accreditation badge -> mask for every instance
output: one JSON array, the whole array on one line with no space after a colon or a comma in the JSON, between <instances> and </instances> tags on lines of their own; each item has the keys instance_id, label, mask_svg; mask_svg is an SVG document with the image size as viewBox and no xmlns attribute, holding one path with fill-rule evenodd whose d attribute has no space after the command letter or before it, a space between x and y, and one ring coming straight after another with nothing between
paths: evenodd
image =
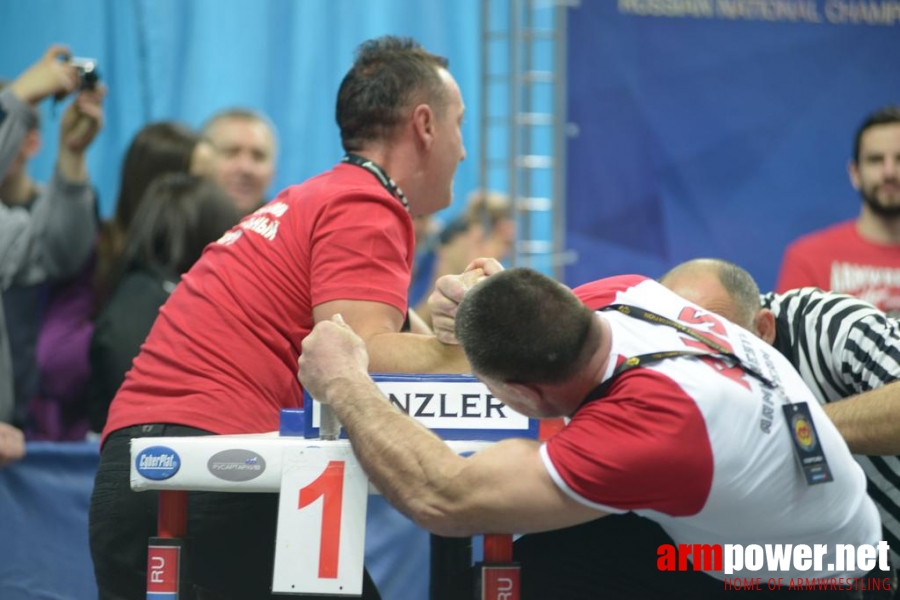
<instances>
[{"instance_id":1,"label":"accreditation badge","mask_svg":"<svg viewBox=\"0 0 900 600\"><path fill-rule=\"evenodd\" d=\"M808 485L832 482L833 478L821 445L820 440L810 413L809 407L806 402L788 404L783 406L786 424L789 429L795 453Z\"/></svg>"}]
</instances>

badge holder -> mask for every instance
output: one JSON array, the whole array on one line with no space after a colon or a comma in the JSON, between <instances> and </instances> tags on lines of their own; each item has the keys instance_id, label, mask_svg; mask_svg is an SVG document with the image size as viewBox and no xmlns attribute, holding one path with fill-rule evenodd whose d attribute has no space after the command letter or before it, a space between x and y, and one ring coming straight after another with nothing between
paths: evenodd
<instances>
[{"instance_id":1,"label":"badge holder","mask_svg":"<svg viewBox=\"0 0 900 600\"><path fill-rule=\"evenodd\" d=\"M833 477L824 454L807 402L782 405L786 424L790 432L795 455L806 479L807 485L814 485L833 481Z\"/></svg>"}]
</instances>

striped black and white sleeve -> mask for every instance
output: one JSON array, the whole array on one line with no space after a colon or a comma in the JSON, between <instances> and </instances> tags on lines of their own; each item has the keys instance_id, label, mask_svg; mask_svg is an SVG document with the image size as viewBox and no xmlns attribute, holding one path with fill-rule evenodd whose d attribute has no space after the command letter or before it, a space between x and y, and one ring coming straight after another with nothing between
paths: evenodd
<instances>
[{"instance_id":1,"label":"striped black and white sleeve","mask_svg":"<svg viewBox=\"0 0 900 600\"><path fill-rule=\"evenodd\" d=\"M762 296L763 307L772 310L776 319L776 338L774 344L792 363L822 402L829 402L880 387L900 378L900 331L896 322L871 304L848 295L825 291L815 288L800 288L781 294L768 293Z\"/></svg>"}]
</instances>

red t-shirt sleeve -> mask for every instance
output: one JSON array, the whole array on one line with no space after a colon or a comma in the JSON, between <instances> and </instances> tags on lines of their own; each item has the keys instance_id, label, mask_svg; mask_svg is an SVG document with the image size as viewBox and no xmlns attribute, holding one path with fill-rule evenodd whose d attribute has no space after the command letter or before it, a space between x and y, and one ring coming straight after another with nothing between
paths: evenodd
<instances>
[{"instance_id":1,"label":"red t-shirt sleeve","mask_svg":"<svg viewBox=\"0 0 900 600\"><path fill-rule=\"evenodd\" d=\"M323 205L323 209L315 216L316 222L312 228L310 273L311 305L315 306L334 300L356 300L381 302L393 306L405 314L414 241L411 219L399 201L393 198L360 194L346 194Z\"/></svg>"},{"instance_id":2,"label":"red t-shirt sleeve","mask_svg":"<svg viewBox=\"0 0 900 600\"><path fill-rule=\"evenodd\" d=\"M675 383L660 373L644 369L638 369L618 377L605 397L589 403L579 410L565 429L547 441L545 451L551 465L551 475L566 492L580 502L617 511L649 509L674 516L688 516L698 513L705 504L712 484L713 456L705 421L695 402Z\"/></svg>"},{"instance_id":3,"label":"red t-shirt sleeve","mask_svg":"<svg viewBox=\"0 0 900 600\"><path fill-rule=\"evenodd\" d=\"M829 285L827 281L823 282L816 276L816 270L810 263L808 259L810 251L801 245L793 244L787 248L783 258L776 285L776 293L782 293L794 289L810 286L819 287L823 289L828 289Z\"/></svg>"}]
</instances>

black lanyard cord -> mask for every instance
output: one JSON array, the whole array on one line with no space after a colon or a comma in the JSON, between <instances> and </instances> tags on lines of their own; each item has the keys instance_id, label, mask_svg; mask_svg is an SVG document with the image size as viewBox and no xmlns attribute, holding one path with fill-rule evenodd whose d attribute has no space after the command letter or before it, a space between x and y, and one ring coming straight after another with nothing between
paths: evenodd
<instances>
[{"instance_id":1,"label":"black lanyard cord","mask_svg":"<svg viewBox=\"0 0 900 600\"><path fill-rule=\"evenodd\" d=\"M757 370L743 361L728 348L697 331L678 322L643 308L622 304L612 304L598 310L602 311L615 310L624 315L654 324L671 327L699 341L714 351L709 353L678 350L650 353L630 357L618 365L610 377L588 393L582 401L580 406L603 396L616 378L626 371L670 358L682 356L720 356L728 359L765 386L773 389L777 387L772 381Z\"/></svg>"},{"instance_id":2,"label":"black lanyard cord","mask_svg":"<svg viewBox=\"0 0 900 600\"><path fill-rule=\"evenodd\" d=\"M374 175L385 189L393 196L399 200L407 211L409 211L409 204L404 194L400 188L387 174L381 167L374 162L359 155L352 153L348 153L343 157L342 162L354 165L368 171Z\"/></svg>"}]
</instances>

